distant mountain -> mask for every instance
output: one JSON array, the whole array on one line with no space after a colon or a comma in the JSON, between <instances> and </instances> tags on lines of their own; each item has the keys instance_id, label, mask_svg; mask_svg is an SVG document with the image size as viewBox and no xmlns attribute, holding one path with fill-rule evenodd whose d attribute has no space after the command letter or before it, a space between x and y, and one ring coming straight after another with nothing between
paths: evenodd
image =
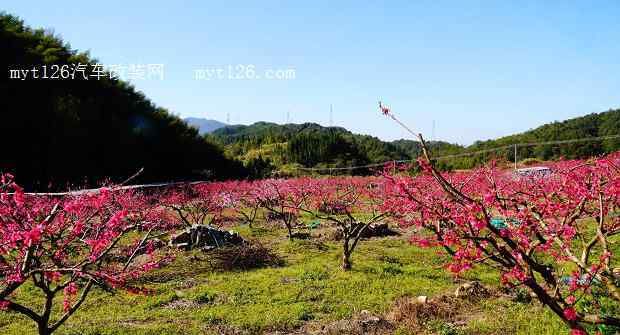
<instances>
[{"instance_id":1,"label":"distant mountain","mask_svg":"<svg viewBox=\"0 0 620 335\"><path fill-rule=\"evenodd\" d=\"M227 124L216 120L210 119L192 117L188 117L183 120L188 124L193 127L198 129L201 135L207 134L212 132L223 127L227 126Z\"/></svg>"}]
</instances>

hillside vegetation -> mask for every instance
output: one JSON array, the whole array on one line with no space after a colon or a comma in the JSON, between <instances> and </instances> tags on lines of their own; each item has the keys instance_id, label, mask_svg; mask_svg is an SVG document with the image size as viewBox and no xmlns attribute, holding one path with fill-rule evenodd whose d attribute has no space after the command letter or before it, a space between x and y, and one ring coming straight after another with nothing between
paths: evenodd
<instances>
[{"instance_id":1,"label":"hillside vegetation","mask_svg":"<svg viewBox=\"0 0 620 335\"><path fill-rule=\"evenodd\" d=\"M567 159L584 158L614 152L620 149L620 141L618 137L593 141L585 141L569 143L538 145L534 144L540 142L564 141L577 139L582 140L595 137L606 137L620 134L620 109L599 113L595 113L559 122L550 123L522 133L485 141L478 141L464 149L464 153L519 144L517 148L517 160L522 160L528 158L533 158L541 160L554 160L562 157ZM472 156L464 158L451 159L444 162L445 165L454 168L469 168L487 161L492 158L504 159L510 161L514 161L514 147L494 152Z\"/></svg>"},{"instance_id":2,"label":"hillside vegetation","mask_svg":"<svg viewBox=\"0 0 620 335\"><path fill-rule=\"evenodd\" d=\"M251 168L258 164L271 171L277 171L286 174L300 167L323 168L335 168L364 165L393 160L406 160L417 156L420 150L419 144L415 141L403 140L392 142L386 142L372 136L355 134L342 127L326 127L313 123L279 125L274 123L258 122L249 126L239 125L224 127L216 130L207 136L212 140L224 145L229 156L242 160L246 166ZM462 147L444 142L431 142L430 145L434 150L457 151ZM351 172L355 174L362 174L369 173L369 169L358 169ZM350 170L342 173L351 173Z\"/></svg>"},{"instance_id":3,"label":"hillside vegetation","mask_svg":"<svg viewBox=\"0 0 620 335\"><path fill-rule=\"evenodd\" d=\"M144 166L140 182L174 180L212 176L221 178L238 176L241 172L239 165L223 156L221 149L202 138L196 130L163 108L159 107L128 83L105 76L98 79L92 76L93 67L98 61L85 53L74 50L60 38L47 31L29 28L18 17L0 13L0 66L7 70L0 80L0 110L3 118L0 124L0 138L3 145L0 170L17 174L20 183L30 188L45 189L51 182L53 187L65 187L66 183L93 184L108 178L122 180ZM87 81L81 74L71 79L9 79L8 69L30 69L53 65L74 65L79 63L86 64Z\"/></svg>"},{"instance_id":4,"label":"hillside vegetation","mask_svg":"<svg viewBox=\"0 0 620 335\"><path fill-rule=\"evenodd\" d=\"M229 156L243 161L246 166L260 175L267 175L274 171L285 174L294 174L300 168L335 168L364 165L394 160L408 160L417 158L421 153L421 146L417 141L404 139L387 142L371 136L355 134L341 127L325 127L312 123L279 125L274 123L258 122L248 126L242 125L228 126L216 130L206 136L226 147L226 152ZM533 145L539 142L558 141L616 135L620 129L620 110L610 110L602 113L596 113L560 122L551 123L522 133L486 141L478 141L468 147L439 141L430 141L428 145L434 157L457 155L466 156L441 158L437 161L439 167L447 170L472 168L493 159L514 162L514 144L519 144L517 148L517 161L527 159L552 160L560 158L583 158L616 151L620 149L620 138L570 143ZM368 168L349 171L336 171L340 173L364 174L369 172ZM506 146L510 148L468 155L472 153Z\"/></svg>"}]
</instances>

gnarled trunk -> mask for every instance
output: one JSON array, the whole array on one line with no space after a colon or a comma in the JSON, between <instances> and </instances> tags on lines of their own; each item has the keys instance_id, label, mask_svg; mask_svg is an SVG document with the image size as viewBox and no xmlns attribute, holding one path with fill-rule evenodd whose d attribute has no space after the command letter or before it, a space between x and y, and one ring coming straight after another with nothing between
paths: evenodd
<instances>
[{"instance_id":1,"label":"gnarled trunk","mask_svg":"<svg viewBox=\"0 0 620 335\"><path fill-rule=\"evenodd\" d=\"M351 254L352 250L350 249L349 242L349 236L346 236L347 232L345 230L345 235L343 241L343 252L341 268L345 271L349 271L351 269L352 265L350 259Z\"/></svg>"},{"instance_id":2,"label":"gnarled trunk","mask_svg":"<svg viewBox=\"0 0 620 335\"><path fill-rule=\"evenodd\" d=\"M343 253L342 262L341 266L342 270L347 271L351 270L352 265L351 264L350 258L350 254L346 253Z\"/></svg>"},{"instance_id":3,"label":"gnarled trunk","mask_svg":"<svg viewBox=\"0 0 620 335\"><path fill-rule=\"evenodd\" d=\"M38 334L41 335L51 335L52 333L48 327L47 322L39 322L37 323L38 329Z\"/></svg>"}]
</instances>

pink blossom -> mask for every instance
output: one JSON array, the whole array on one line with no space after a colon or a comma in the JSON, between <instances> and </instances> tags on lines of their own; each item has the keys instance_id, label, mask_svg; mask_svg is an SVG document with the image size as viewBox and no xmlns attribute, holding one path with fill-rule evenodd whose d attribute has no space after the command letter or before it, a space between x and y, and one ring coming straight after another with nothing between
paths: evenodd
<instances>
[{"instance_id":1,"label":"pink blossom","mask_svg":"<svg viewBox=\"0 0 620 335\"><path fill-rule=\"evenodd\" d=\"M449 251L448 270L460 274L466 264L486 263L501 269L500 281L507 285L528 284L544 286L548 279L566 285L572 293L565 301L559 296L554 296L555 303L572 305L576 303L575 295L579 294L591 297L593 293L588 289L593 279L592 274L609 278L609 274L601 270L613 256L613 251L605 252L599 257L590 257L576 266L584 273L574 273L566 280L550 269L562 267L575 262L571 255L583 255L583 244L576 238L589 234L597 228L598 222L591 218L620 211L620 152L605 157L592 159L588 161L561 161L547 164L553 173L546 177L526 178L516 175L510 170L503 171L495 165L464 171L444 173L434 170L432 165L424 159L419 159L423 174L416 176L391 175L391 171L383 171L391 194L385 205L397 216L410 219L400 221L404 227L415 225L417 230L424 230ZM496 216L507 218L505 226L486 229L484 223ZM609 232L620 228L620 217L606 219L603 228ZM594 240L595 248L599 250L606 241ZM572 311L578 316L578 311L573 309L568 311L570 317Z\"/></svg>"},{"instance_id":2,"label":"pink blossom","mask_svg":"<svg viewBox=\"0 0 620 335\"><path fill-rule=\"evenodd\" d=\"M567 240L569 240L573 238L577 232L575 228L571 226L565 226L562 233L562 237Z\"/></svg>"},{"instance_id":3,"label":"pink blossom","mask_svg":"<svg viewBox=\"0 0 620 335\"><path fill-rule=\"evenodd\" d=\"M65 280L69 282L63 289L62 309L71 312L71 306L80 286L91 280L110 284L111 289L127 289L127 278L139 276L160 266L167 257L165 252L154 254L154 246L149 244L150 261L142 267L131 263L126 269L124 261L129 255L120 240L130 234L139 234L149 239L145 232L152 229L164 234L178 227L178 222L172 223L161 215L161 208L156 200L162 194L153 194L153 198L130 190L123 190L112 187L96 193L87 192L60 197L34 196L25 196L21 188L12 182L12 176L0 175L0 276L6 296L14 295L19 299L21 285L35 278L29 274L41 270L45 279L58 285ZM98 258L105 250L116 256L103 259ZM0 309L10 307L10 301L1 300ZM94 260L98 262L94 272L88 269ZM52 310L59 299L54 299L53 305L44 307ZM53 269L63 269L61 273ZM33 289L37 289L38 285L32 285ZM30 260L24 264L24 259Z\"/></svg>"},{"instance_id":4,"label":"pink blossom","mask_svg":"<svg viewBox=\"0 0 620 335\"><path fill-rule=\"evenodd\" d=\"M488 192L484 194L483 198L486 203L491 203L495 201L495 194L491 193L492 192Z\"/></svg>"},{"instance_id":5,"label":"pink blossom","mask_svg":"<svg viewBox=\"0 0 620 335\"><path fill-rule=\"evenodd\" d=\"M609 251L605 251L601 254L600 259L601 260L599 261L604 262L612 256L611 252Z\"/></svg>"},{"instance_id":6,"label":"pink blossom","mask_svg":"<svg viewBox=\"0 0 620 335\"><path fill-rule=\"evenodd\" d=\"M566 319L572 321L576 320L578 316L574 308L572 307L568 307L564 309L563 314Z\"/></svg>"},{"instance_id":7,"label":"pink blossom","mask_svg":"<svg viewBox=\"0 0 620 335\"><path fill-rule=\"evenodd\" d=\"M428 239L422 238L417 241L417 245L421 247L430 247L430 241Z\"/></svg>"},{"instance_id":8,"label":"pink blossom","mask_svg":"<svg viewBox=\"0 0 620 335\"><path fill-rule=\"evenodd\" d=\"M0 310L7 310L9 308L10 302L6 300L0 300Z\"/></svg>"},{"instance_id":9,"label":"pink blossom","mask_svg":"<svg viewBox=\"0 0 620 335\"><path fill-rule=\"evenodd\" d=\"M29 247L39 242L41 238L43 227L42 225L38 225L24 235L24 240L25 244Z\"/></svg>"},{"instance_id":10,"label":"pink blossom","mask_svg":"<svg viewBox=\"0 0 620 335\"><path fill-rule=\"evenodd\" d=\"M77 286L75 282L70 282L64 289L63 309L66 313L71 307L72 300L75 295L76 295L78 290Z\"/></svg>"}]
</instances>

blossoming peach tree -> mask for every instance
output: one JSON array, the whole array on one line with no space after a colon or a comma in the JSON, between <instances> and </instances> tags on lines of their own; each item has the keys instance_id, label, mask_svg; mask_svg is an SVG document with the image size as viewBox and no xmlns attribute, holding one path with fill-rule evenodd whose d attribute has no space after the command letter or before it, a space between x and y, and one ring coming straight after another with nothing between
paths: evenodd
<instances>
[{"instance_id":1,"label":"blossoming peach tree","mask_svg":"<svg viewBox=\"0 0 620 335\"><path fill-rule=\"evenodd\" d=\"M0 306L2 310L20 313L33 320L37 325L39 334L50 334L56 330L80 307L95 286L108 290L122 289L135 292L142 292L143 288L132 286L132 281L143 274L157 268L167 260L168 256L156 252L153 238L171 228L175 224L161 219L165 217L158 206L153 206L151 199L142 194L129 190L105 188L97 192L68 195L60 198L25 195L10 175L1 175L0 180ZM33 306L32 299L23 300L21 286L39 289L41 300L41 306ZM62 307L54 307L59 301L56 296L62 296Z\"/></svg>"},{"instance_id":2,"label":"blossoming peach tree","mask_svg":"<svg viewBox=\"0 0 620 335\"><path fill-rule=\"evenodd\" d=\"M341 268L346 271L352 268L351 256L364 234L371 225L389 216L389 211L384 210L383 201L383 184L376 179L349 177L351 178L329 178L312 180L309 184L310 196L307 201L302 203L301 209L328 224L335 226L342 233L342 257Z\"/></svg>"},{"instance_id":3,"label":"blossoming peach tree","mask_svg":"<svg viewBox=\"0 0 620 335\"><path fill-rule=\"evenodd\" d=\"M266 220L273 221L281 223L287 230L287 237L292 240L296 236L295 231L299 224L300 209L308 197L309 193L307 187L306 179L300 178L291 180L277 179L270 179L255 183L253 196L262 209L266 210Z\"/></svg>"},{"instance_id":4,"label":"blossoming peach tree","mask_svg":"<svg viewBox=\"0 0 620 335\"><path fill-rule=\"evenodd\" d=\"M441 247L451 256L446 268L458 275L474 266L483 263L498 269L502 284L514 287L522 286L533 292L543 305L549 308L566 323L573 334L585 334L588 329L610 330L620 326L620 265L616 256L620 231L620 154L584 161L564 161L550 165L552 174L533 176L521 176L510 171L503 171L492 165L469 172L442 174L434 166L420 134L424 157L418 161L424 173L416 177L385 174L391 189L386 205L403 225L417 227L420 232L412 241L424 247Z\"/></svg>"},{"instance_id":5,"label":"blossoming peach tree","mask_svg":"<svg viewBox=\"0 0 620 335\"><path fill-rule=\"evenodd\" d=\"M261 206L259 186L260 182L244 181L230 181L225 183L224 191L227 197L230 201L230 208L235 215L235 219L240 222L247 224L250 229L255 222L256 222Z\"/></svg>"},{"instance_id":6,"label":"blossoming peach tree","mask_svg":"<svg viewBox=\"0 0 620 335\"><path fill-rule=\"evenodd\" d=\"M176 214L185 227L190 227L196 225L203 225L205 224L217 226L221 224L225 219L223 214L225 209L231 206L231 202L228 195L225 191L225 183L200 183L196 184L187 184L175 187L171 187L163 192L158 199L159 204L165 208Z\"/></svg>"}]
</instances>

